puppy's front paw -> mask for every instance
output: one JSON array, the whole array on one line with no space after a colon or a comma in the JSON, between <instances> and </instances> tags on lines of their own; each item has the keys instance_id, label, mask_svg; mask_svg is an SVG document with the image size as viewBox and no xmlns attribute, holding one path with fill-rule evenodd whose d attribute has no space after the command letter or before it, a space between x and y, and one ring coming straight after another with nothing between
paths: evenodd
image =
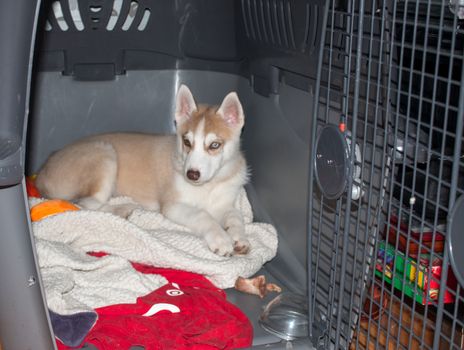
<instances>
[{"instance_id":1,"label":"puppy's front paw","mask_svg":"<svg viewBox=\"0 0 464 350\"><path fill-rule=\"evenodd\" d=\"M235 241L234 244L234 253L243 255L248 254L248 253L250 250L250 245L249 241L245 238L241 237L240 239Z\"/></svg>"},{"instance_id":2,"label":"puppy's front paw","mask_svg":"<svg viewBox=\"0 0 464 350\"><path fill-rule=\"evenodd\" d=\"M238 226L232 226L226 229L231 238L233 239L234 243L234 254L239 254L243 255L248 253L250 249L250 244L248 240L244 237L244 227L240 225L236 225Z\"/></svg>"},{"instance_id":3,"label":"puppy's front paw","mask_svg":"<svg viewBox=\"0 0 464 350\"><path fill-rule=\"evenodd\" d=\"M222 256L229 257L233 255L234 249L233 240L227 235L225 233L221 234L217 233L218 234L213 234L209 235L206 239L209 249L216 254Z\"/></svg>"}]
</instances>

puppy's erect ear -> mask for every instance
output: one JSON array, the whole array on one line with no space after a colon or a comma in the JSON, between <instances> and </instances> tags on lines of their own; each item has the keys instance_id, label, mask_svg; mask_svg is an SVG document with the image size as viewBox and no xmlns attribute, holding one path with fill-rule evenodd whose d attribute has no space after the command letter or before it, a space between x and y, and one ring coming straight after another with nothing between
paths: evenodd
<instances>
[{"instance_id":1,"label":"puppy's erect ear","mask_svg":"<svg viewBox=\"0 0 464 350\"><path fill-rule=\"evenodd\" d=\"M219 114L222 116L229 126L241 129L244 123L244 115L242 106L236 93L231 91L224 99L222 103L217 112Z\"/></svg>"},{"instance_id":2,"label":"puppy's erect ear","mask_svg":"<svg viewBox=\"0 0 464 350\"><path fill-rule=\"evenodd\" d=\"M196 111L197 107L192 94L188 87L185 85L181 85L177 93L176 98L176 102L175 119L177 124L179 125L181 124L191 117L192 113Z\"/></svg>"}]
</instances>

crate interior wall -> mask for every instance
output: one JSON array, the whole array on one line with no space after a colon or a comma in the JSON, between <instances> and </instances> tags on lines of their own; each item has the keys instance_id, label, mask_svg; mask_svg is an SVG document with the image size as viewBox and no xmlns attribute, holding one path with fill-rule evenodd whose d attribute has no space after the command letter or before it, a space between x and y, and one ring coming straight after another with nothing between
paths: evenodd
<instances>
[{"instance_id":1,"label":"crate interior wall","mask_svg":"<svg viewBox=\"0 0 464 350\"><path fill-rule=\"evenodd\" d=\"M253 176L249 190L257 219L272 221L285 234L278 248L286 253L277 256L274 273L294 290L304 290L306 285L306 219L307 173L309 158L310 116L322 24L322 1L220 1L111 1L66 1L43 1L39 28L45 28L38 37L35 65L37 69L28 135L27 174L36 172L49 154L70 142L90 134L120 130L165 133L174 132L172 117L176 90L181 83L187 83L197 100L206 103L218 103L228 91L237 90L244 107L247 119L243 135L243 145ZM132 25L128 27L125 13L135 13ZM148 23L141 29L142 18L149 12ZM282 140L284 147L276 143L276 139Z\"/></svg>"},{"instance_id":2,"label":"crate interior wall","mask_svg":"<svg viewBox=\"0 0 464 350\"><path fill-rule=\"evenodd\" d=\"M336 199L328 199L327 195L332 189L315 185L320 163L334 160L320 152L319 143L313 144L311 168L309 230L311 234L311 324L315 346L322 348L381 349L463 349L464 305L463 284L456 281L460 267L453 263L462 249L462 243L450 250L451 223L456 217L464 193L463 130L463 37L462 22L456 15L460 6L446 1L410 1L354 0L350 1L330 1L322 55L323 59L316 95L317 104L313 129L313 142L326 126L346 123L347 132L341 133L348 141L345 150L350 161L347 170L346 191ZM359 199L352 187L363 192Z\"/></svg>"}]
</instances>

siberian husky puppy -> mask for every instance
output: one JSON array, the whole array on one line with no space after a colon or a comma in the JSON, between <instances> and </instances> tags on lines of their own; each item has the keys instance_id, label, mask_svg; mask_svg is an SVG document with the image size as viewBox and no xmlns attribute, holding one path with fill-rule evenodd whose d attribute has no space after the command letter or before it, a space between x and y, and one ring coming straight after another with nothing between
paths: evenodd
<instances>
[{"instance_id":1,"label":"siberian husky puppy","mask_svg":"<svg viewBox=\"0 0 464 350\"><path fill-rule=\"evenodd\" d=\"M117 195L128 196L146 209L159 210L172 221L188 227L196 234L204 238L210 250L221 256L229 256L233 254L245 254L249 251L250 245L244 234L244 221L234 204L240 190L248 180L248 173L245 159L240 150L240 136L244 121L243 109L236 92L231 92L225 97L220 106L197 105L189 89L183 84L177 92L175 113L176 135L154 135L131 133L119 133L98 135L83 139L62 149L51 155L38 174L36 181L37 188L46 197L75 201L85 209L111 211L122 216L128 216L135 207L113 207L107 204L110 197Z\"/></svg>"}]
</instances>

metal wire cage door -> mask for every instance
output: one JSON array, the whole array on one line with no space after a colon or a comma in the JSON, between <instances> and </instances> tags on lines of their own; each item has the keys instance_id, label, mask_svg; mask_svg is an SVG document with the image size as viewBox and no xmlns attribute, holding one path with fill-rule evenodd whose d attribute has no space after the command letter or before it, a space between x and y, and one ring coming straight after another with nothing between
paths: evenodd
<instances>
[{"instance_id":1,"label":"metal wire cage door","mask_svg":"<svg viewBox=\"0 0 464 350\"><path fill-rule=\"evenodd\" d=\"M309 255L310 329L313 342L320 349L464 349L464 153L463 144L464 92L463 48L464 38L464 2L457 0L415 0L411 1L369 0L331 0L328 5L316 95L310 173L309 228Z\"/></svg>"}]
</instances>

